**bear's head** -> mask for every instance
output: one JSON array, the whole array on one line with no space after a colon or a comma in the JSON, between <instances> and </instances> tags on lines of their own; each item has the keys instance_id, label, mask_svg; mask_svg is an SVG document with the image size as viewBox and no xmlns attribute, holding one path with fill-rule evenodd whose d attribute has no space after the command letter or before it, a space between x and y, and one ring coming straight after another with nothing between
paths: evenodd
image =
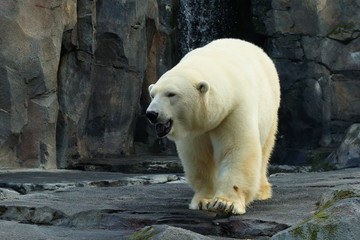
<instances>
[{"instance_id":1,"label":"bear's head","mask_svg":"<svg viewBox=\"0 0 360 240\"><path fill-rule=\"evenodd\" d=\"M174 140L186 137L189 134L195 134L201 130L205 115L205 106L208 93L210 87L207 81L193 79L188 76L182 76L178 74L166 74L160 78L156 84L152 84L148 87L151 98L151 102L146 112L146 115L150 122L155 125L156 133L159 137L163 137L168 136L169 139Z\"/></svg>"}]
</instances>

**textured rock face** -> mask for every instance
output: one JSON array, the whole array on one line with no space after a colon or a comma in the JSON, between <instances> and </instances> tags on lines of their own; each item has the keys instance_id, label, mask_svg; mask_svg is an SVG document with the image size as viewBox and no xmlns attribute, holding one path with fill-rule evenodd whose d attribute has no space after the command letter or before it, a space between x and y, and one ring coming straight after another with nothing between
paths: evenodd
<instances>
[{"instance_id":1,"label":"textured rock face","mask_svg":"<svg viewBox=\"0 0 360 240\"><path fill-rule=\"evenodd\" d=\"M74 159L115 158L125 155L159 152L175 153L175 146L165 139L157 140L143 113L150 100L147 91L147 86L154 82L178 60L180 42L186 36L192 38L187 50L210 41L212 37L236 37L249 40L263 46L275 61L280 74L283 100L280 115L278 146L282 150L274 158L280 162L296 159L302 164L308 159L306 150L320 147L334 147L340 143L346 129L360 119L360 30L359 1L353 0L335 1L256 0L232 1L224 4L217 0L205 1L194 1L148 0L105 1L83 0L15 1L3 0L0 6L0 167L43 167L47 168L68 167ZM255 22L256 33L251 26L251 19ZM183 23L179 18L187 18Z\"/></svg>"},{"instance_id":2,"label":"textured rock face","mask_svg":"<svg viewBox=\"0 0 360 240\"><path fill-rule=\"evenodd\" d=\"M60 0L44 1L5 1L0 2L0 67L0 167L67 167L72 158L117 157L134 153L134 139L147 144L156 138L147 137L148 126L141 114L143 109L148 103L147 86L157 80L172 64L171 54L172 48L170 37L172 31L170 24L173 16L172 1L161 0L141 1L130 0L124 1Z\"/></svg>"},{"instance_id":3,"label":"textured rock face","mask_svg":"<svg viewBox=\"0 0 360 240\"><path fill-rule=\"evenodd\" d=\"M262 1L253 1L253 12L255 16L255 26L258 32L267 36L268 40L265 47L277 65L281 81L282 91L282 106L280 111L279 148L300 149L311 149L319 147L332 147L338 145L347 127L360 119L360 79L360 51L360 17L357 13L360 9L359 1L354 0L338 1L334 0L326 1L309 1L282 0Z\"/></svg>"},{"instance_id":4,"label":"textured rock face","mask_svg":"<svg viewBox=\"0 0 360 240\"><path fill-rule=\"evenodd\" d=\"M148 105L147 86L157 80L159 76L171 66L171 60L169 51L171 30L167 18L172 17L171 1L147 1L78 1L78 22L75 28L65 33L63 42L65 47L60 66L59 75L59 96L60 110L57 137L57 155L59 166L64 167L68 166L69 160L74 158L117 157L134 153L134 136L136 137L135 129L138 119L138 131L140 136L140 141L147 141L146 132L147 124L141 116L142 112L141 107ZM162 9L161 14L158 9Z\"/></svg>"},{"instance_id":5,"label":"textured rock face","mask_svg":"<svg viewBox=\"0 0 360 240\"><path fill-rule=\"evenodd\" d=\"M62 1L58 0L46 1L39 0L29 1L17 1L5 0L0 3L0 114L0 167L40 167L51 168L56 167L56 150L55 135L58 106L56 91L57 87L57 71L60 55L62 36L63 31L74 26L76 18L75 1L67 0Z\"/></svg>"},{"instance_id":6,"label":"textured rock face","mask_svg":"<svg viewBox=\"0 0 360 240\"><path fill-rule=\"evenodd\" d=\"M336 169L341 169L351 167L360 167L360 124L352 124L347 131L345 136L339 148L335 151L326 159L325 163L332 167Z\"/></svg>"}]
</instances>

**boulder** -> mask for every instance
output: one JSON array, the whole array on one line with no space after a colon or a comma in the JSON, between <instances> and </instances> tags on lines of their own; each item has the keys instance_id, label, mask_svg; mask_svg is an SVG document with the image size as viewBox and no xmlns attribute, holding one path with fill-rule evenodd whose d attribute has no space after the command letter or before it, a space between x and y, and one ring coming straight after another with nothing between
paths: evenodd
<instances>
[{"instance_id":1,"label":"boulder","mask_svg":"<svg viewBox=\"0 0 360 240\"><path fill-rule=\"evenodd\" d=\"M280 232L271 238L272 240L289 239L325 239L354 240L360 238L360 189L340 189L323 195L320 201L319 208L313 217L299 224Z\"/></svg>"},{"instance_id":2,"label":"boulder","mask_svg":"<svg viewBox=\"0 0 360 240\"><path fill-rule=\"evenodd\" d=\"M212 238L207 237L191 231L180 228L170 226L166 225L152 225L154 226L149 226L145 227L130 237L130 240L140 240L144 239L153 240L211 240Z\"/></svg>"},{"instance_id":3,"label":"boulder","mask_svg":"<svg viewBox=\"0 0 360 240\"><path fill-rule=\"evenodd\" d=\"M352 124L347 131L345 136L341 144L336 151L330 154L326 160L325 159L325 164L335 169L340 169L352 167L360 167L360 124Z\"/></svg>"}]
</instances>

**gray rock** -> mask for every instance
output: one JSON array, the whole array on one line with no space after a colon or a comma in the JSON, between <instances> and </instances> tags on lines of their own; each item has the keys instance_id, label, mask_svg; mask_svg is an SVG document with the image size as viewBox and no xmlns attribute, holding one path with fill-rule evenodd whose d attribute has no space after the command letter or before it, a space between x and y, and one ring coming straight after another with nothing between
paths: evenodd
<instances>
[{"instance_id":1,"label":"gray rock","mask_svg":"<svg viewBox=\"0 0 360 240\"><path fill-rule=\"evenodd\" d=\"M131 240L143 240L141 239L157 240L208 240L213 239L193 232L191 231L180 228L173 227L166 225L152 225L154 226L149 226L144 228L129 238Z\"/></svg>"},{"instance_id":2,"label":"gray rock","mask_svg":"<svg viewBox=\"0 0 360 240\"><path fill-rule=\"evenodd\" d=\"M360 167L360 124L352 124L347 131L345 136L341 144L338 149L328 156L324 163L336 169L340 169L352 167Z\"/></svg>"},{"instance_id":3,"label":"gray rock","mask_svg":"<svg viewBox=\"0 0 360 240\"><path fill-rule=\"evenodd\" d=\"M357 122L359 118L360 87L358 79L360 68L359 52L360 32L360 24L358 12L360 8L358 1L354 0L338 1L332 0L324 2L307 0L303 1L289 0L281 0L261 1L252 1L253 18L256 30L267 37L265 48L276 64L280 77L282 89L282 100L280 112L278 147L274 159L282 161L283 156L290 156L291 152L316 149L320 147L333 148L339 145L346 129L352 124ZM304 164L318 164L309 157L306 158Z\"/></svg>"},{"instance_id":4,"label":"gray rock","mask_svg":"<svg viewBox=\"0 0 360 240\"><path fill-rule=\"evenodd\" d=\"M71 28L75 25L76 19L73 14L76 13L76 1L72 0L52 1L37 1L1 1L0 6L0 30L2 34L0 42L0 123L0 164L1 168L12 167L39 167L52 168L56 167L56 144L55 135L58 103L56 94L57 82L57 70L59 63L63 30Z\"/></svg>"},{"instance_id":5,"label":"gray rock","mask_svg":"<svg viewBox=\"0 0 360 240\"><path fill-rule=\"evenodd\" d=\"M59 104L60 110L57 131L57 151L58 167L65 168L71 166L74 159L112 158L137 153L148 153L152 151L151 146L153 142L157 142L156 138L147 138L148 124L142 114L149 102L147 91L147 86L157 80L172 64L170 33L174 32L170 25L173 14L171 1L139 1L130 0L124 1L97 2L93 1L78 1L78 21L76 27L69 30L63 39L64 48L59 71ZM135 149L134 141L138 141L146 145L143 149Z\"/></svg>"},{"instance_id":6,"label":"gray rock","mask_svg":"<svg viewBox=\"0 0 360 240\"><path fill-rule=\"evenodd\" d=\"M303 1L285 0L272 0L271 5L264 8L268 11L262 11L266 13L262 18L265 23L267 33L272 35L276 33L285 34L296 34L313 35L311 36L320 35L325 36L337 29L338 29L341 24L347 28L359 29L359 18L356 14L357 8L360 6L356 0L348 0L340 2L335 0L327 1L326 3L319 1L314 2L310 0ZM261 4L268 5L268 3L263 4L260 0ZM257 1L255 4L259 4Z\"/></svg>"},{"instance_id":7,"label":"gray rock","mask_svg":"<svg viewBox=\"0 0 360 240\"><path fill-rule=\"evenodd\" d=\"M338 25L328 36L329 38L346 43L358 38L360 34L360 31L357 30L352 27L353 26L348 26Z\"/></svg>"},{"instance_id":8,"label":"gray rock","mask_svg":"<svg viewBox=\"0 0 360 240\"><path fill-rule=\"evenodd\" d=\"M123 236L124 232L122 231L105 231L97 229L92 230L70 229L72 228L63 227L40 225L33 225L20 223L12 221L6 221L2 220L0 223L0 232L2 240L11 240L15 239L19 240L38 239L67 240L78 239L84 239L95 240L102 239L106 240L119 239L128 239L127 237Z\"/></svg>"},{"instance_id":9,"label":"gray rock","mask_svg":"<svg viewBox=\"0 0 360 240\"><path fill-rule=\"evenodd\" d=\"M344 121L349 121L357 123L360 116L360 95L358 91L360 84L358 78L359 73L353 72L343 72L336 74L332 74L331 79L334 83L335 89L334 93L336 108L332 110L333 112L333 116L338 119ZM345 134L347 129L344 129L343 133Z\"/></svg>"},{"instance_id":10,"label":"gray rock","mask_svg":"<svg viewBox=\"0 0 360 240\"><path fill-rule=\"evenodd\" d=\"M7 1L0 2L0 30L2 34L0 44L0 168L34 167L59 168L71 167L74 159L110 158L133 154L166 153L176 153L175 145L166 139L158 140L145 118L144 112L150 100L147 91L147 86L154 82L178 60L179 33L177 15L181 10L179 1L164 0L138 1L133 0L119 1L68 0L50 1ZM339 144L346 129L359 119L360 86L358 82L360 34L359 3L355 0L335 1L316 1L274 0L270 1L254 0L251 4L256 33L237 35L251 38L261 43L265 39L264 48L275 61L280 75L283 94L282 110L280 116L279 147L287 157L294 151L324 147L333 147ZM206 19L209 12L214 16L229 16L230 20L215 18L214 25L223 27L222 21L228 21L234 28L214 29L204 26L210 31L238 34L239 29L250 29L246 16L250 19L250 14L240 7L247 5L233 4L229 8L218 8L213 0L213 5L204 8L202 19Z\"/></svg>"},{"instance_id":11,"label":"gray rock","mask_svg":"<svg viewBox=\"0 0 360 240\"><path fill-rule=\"evenodd\" d=\"M2 34L0 45L0 164L0 168L37 167L52 168L59 167L64 168L70 165L72 159L129 155L135 152L134 139L146 145L146 154L154 150L150 147L156 139L147 137L148 126L141 108L148 104L147 86L155 81L172 65L175 39L172 24L174 10L172 1L137 1L133 0L104 2L83 0L31 1L1 1L0 6L0 30ZM174 154L174 147L167 143L165 148Z\"/></svg>"},{"instance_id":12,"label":"gray rock","mask_svg":"<svg viewBox=\"0 0 360 240\"><path fill-rule=\"evenodd\" d=\"M78 52L70 52L62 56L59 67L58 91L59 109L56 135L57 167L64 168L71 164L71 159L77 159L80 155L78 148L78 134L80 130L79 125L83 124L89 99L91 88L91 80L90 80L92 64L91 55L82 50Z\"/></svg>"},{"instance_id":13,"label":"gray rock","mask_svg":"<svg viewBox=\"0 0 360 240\"><path fill-rule=\"evenodd\" d=\"M355 39L351 41L344 45L344 43L327 38L322 41L319 49L320 53L319 60L324 64L330 69L337 72L342 71L354 71L360 69L360 38ZM334 51L334 49L341 49L344 51Z\"/></svg>"},{"instance_id":14,"label":"gray rock","mask_svg":"<svg viewBox=\"0 0 360 240\"><path fill-rule=\"evenodd\" d=\"M16 191L9 189L4 188L0 188L0 200L3 200L9 197L11 197L21 194Z\"/></svg>"},{"instance_id":15,"label":"gray rock","mask_svg":"<svg viewBox=\"0 0 360 240\"><path fill-rule=\"evenodd\" d=\"M270 239L340 239L359 239L360 235L360 231L359 227L360 223L360 193L359 189L343 189L341 190L336 190L329 194L325 194L320 201L319 209L313 217L303 222L277 234Z\"/></svg>"},{"instance_id":16,"label":"gray rock","mask_svg":"<svg viewBox=\"0 0 360 240\"><path fill-rule=\"evenodd\" d=\"M0 187L15 190L23 194L11 194L0 201L0 232L8 232L1 237L9 240L13 235L18 239L24 239L31 234L42 236L46 233L50 239L75 239L79 236L85 236L94 234L94 239L127 239L133 234L146 226L157 225L167 225L188 230L202 235L246 239L268 239L279 231L298 224L312 217L317 209L316 204L322 194L331 192L334 186L355 186L360 184L359 169L346 169L332 172L290 173L285 173L273 175L269 178L273 186L273 199L264 201L256 201L249 206L246 214L238 216L221 216L211 212L189 210L188 205L193 194L187 183L179 182L182 176L170 174L154 174L142 175L102 172L67 171L62 170L46 171L33 170L11 171L0 171ZM16 235L14 231L23 226L17 222L26 223L24 228L32 232L19 231ZM322 205L326 206L327 199L333 198L323 197ZM346 195L341 192L340 196Z\"/></svg>"},{"instance_id":17,"label":"gray rock","mask_svg":"<svg viewBox=\"0 0 360 240\"><path fill-rule=\"evenodd\" d=\"M280 139L278 143L282 141L288 141L283 145L287 144L293 147L307 147L316 146L319 142L322 136L323 111L324 102L320 82L313 79L304 79L296 82L292 86L282 98L285 103L280 110L280 114L282 116L282 122L279 126L280 131L286 133L286 137L292 139Z\"/></svg>"},{"instance_id":18,"label":"gray rock","mask_svg":"<svg viewBox=\"0 0 360 240\"><path fill-rule=\"evenodd\" d=\"M318 208L317 212L320 212L333 205L339 201L342 200L350 198L359 198L360 196L360 186L357 186L350 188L346 186L340 186L335 188L331 191L323 194L322 195L318 203Z\"/></svg>"},{"instance_id":19,"label":"gray rock","mask_svg":"<svg viewBox=\"0 0 360 240\"><path fill-rule=\"evenodd\" d=\"M104 173L92 172L86 173L79 171L67 171L55 170L51 172L35 171L37 172L29 171L22 171L7 175L1 177L2 182L0 182L0 190L5 198L13 195L17 193L24 194L28 194L33 192L54 191L66 191L71 188L78 187L106 187L133 186L155 184L161 184L180 181L180 177L174 174L164 174L142 175L111 173ZM11 189L16 191L11 191Z\"/></svg>"}]
</instances>

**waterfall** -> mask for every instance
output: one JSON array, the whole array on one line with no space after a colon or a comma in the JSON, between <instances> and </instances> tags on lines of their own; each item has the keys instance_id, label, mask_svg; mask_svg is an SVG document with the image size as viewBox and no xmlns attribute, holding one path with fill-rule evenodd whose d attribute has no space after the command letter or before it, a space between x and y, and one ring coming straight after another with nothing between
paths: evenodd
<instances>
[{"instance_id":1,"label":"waterfall","mask_svg":"<svg viewBox=\"0 0 360 240\"><path fill-rule=\"evenodd\" d=\"M178 20L180 32L179 40L180 46L181 56L194 49L205 45L211 41L219 37L219 31L223 18L221 18L219 8L221 4L219 0L186 0L180 1L179 12L179 16Z\"/></svg>"},{"instance_id":2,"label":"waterfall","mask_svg":"<svg viewBox=\"0 0 360 240\"><path fill-rule=\"evenodd\" d=\"M252 23L251 4L251 0L183 0L179 1L178 26L179 33L178 38L180 50L179 49L180 58L188 52L194 49L205 45L215 39L229 37L247 40L261 46L263 43L263 37L256 33Z\"/></svg>"}]
</instances>

